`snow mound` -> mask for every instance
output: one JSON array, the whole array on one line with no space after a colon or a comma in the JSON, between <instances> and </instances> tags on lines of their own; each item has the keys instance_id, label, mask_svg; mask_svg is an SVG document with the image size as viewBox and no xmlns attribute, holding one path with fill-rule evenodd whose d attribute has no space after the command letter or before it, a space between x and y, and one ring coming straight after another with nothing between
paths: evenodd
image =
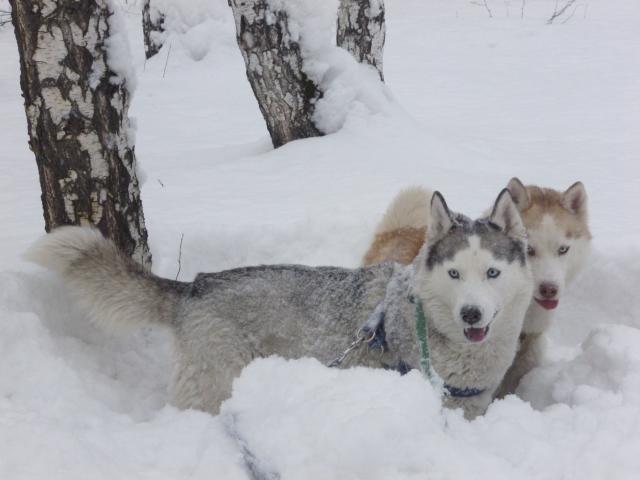
<instances>
[{"instance_id":1,"label":"snow mound","mask_svg":"<svg viewBox=\"0 0 640 480\"><path fill-rule=\"evenodd\" d=\"M549 401L538 401L541 412L514 395L494 403L486 415L471 422L464 421L460 411L441 410L440 402L430 385L415 371L403 377L396 373L357 368L346 371L331 370L311 359L288 361L277 358L258 360L248 366L234 384L233 397L223 405L222 416L231 416L240 435L266 472L278 472L283 479L305 478L310 479L343 478L364 479L465 478L632 478L638 472L640 439L634 420L640 413L640 329L622 326L605 326L592 331L577 358L533 373L524 393L534 392L536 398L547 395Z\"/></svg>"},{"instance_id":2,"label":"snow mound","mask_svg":"<svg viewBox=\"0 0 640 480\"><path fill-rule=\"evenodd\" d=\"M125 338L111 338L89 324L84 316L73 308L65 290L49 276L1 273L0 278L0 350L2 356L0 374L0 478L86 479L89 471L94 479L131 478L167 479L184 478L210 478L210 472L215 471L224 479L246 479L240 456L218 419L201 412L182 412L166 405L167 374L170 370L168 340L165 333L146 330Z\"/></svg>"},{"instance_id":3,"label":"snow mound","mask_svg":"<svg viewBox=\"0 0 640 480\"><path fill-rule=\"evenodd\" d=\"M440 415L441 404L434 391L417 371L403 377L394 372L356 368L345 371L327 368L312 358L290 361L273 357L252 362L234 383L232 398L223 404L221 416L232 416L241 437L248 440L248 446L254 455L263 462L266 470L277 472L284 478L364 478L376 471L372 478L395 478L391 474L420 465L406 450L413 450L415 442L435 442L444 422Z\"/></svg>"},{"instance_id":4,"label":"snow mound","mask_svg":"<svg viewBox=\"0 0 640 480\"><path fill-rule=\"evenodd\" d=\"M638 346L640 339L640 330L622 325L612 326L608 325L594 328L583 343L581 351L573 360L553 364L539 368L525 379L519 389L519 394L530 401L535 407L540 409L555 403L560 403L575 407L584 406L602 410L624 405L640 405L640 350Z\"/></svg>"},{"instance_id":5,"label":"snow mound","mask_svg":"<svg viewBox=\"0 0 640 480\"><path fill-rule=\"evenodd\" d=\"M592 252L587 267L569 288L557 311L550 333L554 340L568 346L578 344L585 339L589 331L603 323L614 323L640 328L640 297L637 293L638 280L640 276L640 249L636 241L627 245L612 245L606 248L606 252L598 248ZM607 287L603 289L603 282L606 278Z\"/></svg>"}]
</instances>

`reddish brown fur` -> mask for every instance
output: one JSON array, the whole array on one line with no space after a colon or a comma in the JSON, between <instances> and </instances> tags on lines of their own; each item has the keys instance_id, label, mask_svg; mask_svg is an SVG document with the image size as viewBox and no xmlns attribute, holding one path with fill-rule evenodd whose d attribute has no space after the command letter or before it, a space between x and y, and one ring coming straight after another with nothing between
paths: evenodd
<instances>
[{"instance_id":1,"label":"reddish brown fur","mask_svg":"<svg viewBox=\"0 0 640 480\"><path fill-rule=\"evenodd\" d=\"M390 260L406 265L412 262L417 255L424 242L426 228L421 228L407 227L377 234L364 257L362 262L364 266L371 265L385 261Z\"/></svg>"},{"instance_id":2,"label":"reddish brown fur","mask_svg":"<svg viewBox=\"0 0 640 480\"><path fill-rule=\"evenodd\" d=\"M563 193L549 188L542 188L535 186L526 186L530 201L528 207L521 211L521 215L526 228L533 229L540 225L544 216L549 215L555 220L556 224L565 226L568 237L578 238L583 237L591 240L591 235L588 228L586 214L576 214L572 213L563 206Z\"/></svg>"}]
</instances>

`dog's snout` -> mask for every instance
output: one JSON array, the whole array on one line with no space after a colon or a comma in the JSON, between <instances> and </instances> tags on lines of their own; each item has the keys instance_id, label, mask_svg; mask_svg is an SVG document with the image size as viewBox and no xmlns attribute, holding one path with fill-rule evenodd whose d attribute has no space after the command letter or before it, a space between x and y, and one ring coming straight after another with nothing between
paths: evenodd
<instances>
[{"instance_id":1,"label":"dog's snout","mask_svg":"<svg viewBox=\"0 0 640 480\"><path fill-rule=\"evenodd\" d=\"M539 288L539 292L543 299L552 299L556 297L558 293L558 288L556 284L548 282L545 282L540 284Z\"/></svg>"},{"instance_id":2,"label":"dog's snout","mask_svg":"<svg viewBox=\"0 0 640 480\"><path fill-rule=\"evenodd\" d=\"M482 318L482 313L478 307L474 306L467 305L461 308L460 314L463 321L469 325L473 325L479 322Z\"/></svg>"}]
</instances>

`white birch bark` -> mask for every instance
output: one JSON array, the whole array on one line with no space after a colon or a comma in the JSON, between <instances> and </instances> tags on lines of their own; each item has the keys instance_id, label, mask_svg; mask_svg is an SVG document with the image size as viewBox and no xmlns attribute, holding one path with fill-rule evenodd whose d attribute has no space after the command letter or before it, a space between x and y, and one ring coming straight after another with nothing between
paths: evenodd
<instances>
[{"instance_id":1,"label":"white birch bark","mask_svg":"<svg viewBox=\"0 0 640 480\"><path fill-rule=\"evenodd\" d=\"M383 53L386 29L385 24L385 12L383 0L340 0L337 23L337 45L347 50L360 62L374 66L378 71L381 79L384 80L383 69Z\"/></svg>"},{"instance_id":2,"label":"white birch bark","mask_svg":"<svg viewBox=\"0 0 640 480\"><path fill-rule=\"evenodd\" d=\"M46 231L61 225L92 223L141 264L149 266L151 262L136 170L136 163L128 116L130 77L113 69L112 65L122 66L122 58L110 58L109 53L123 55L122 41L123 28L114 22L110 0L11 0L12 18L20 55L21 80L31 148L35 155L39 171Z\"/></svg>"},{"instance_id":3,"label":"white birch bark","mask_svg":"<svg viewBox=\"0 0 640 480\"><path fill-rule=\"evenodd\" d=\"M322 95L316 85L303 71L303 61L299 44L293 40L288 25L288 19L285 11L275 11L271 9L267 0L228 0L235 18L237 41L246 65L246 73L268 128L274 147L278 147L292 140L322 135L312 120L315 101Z\"/></svg>"}]
</instances>

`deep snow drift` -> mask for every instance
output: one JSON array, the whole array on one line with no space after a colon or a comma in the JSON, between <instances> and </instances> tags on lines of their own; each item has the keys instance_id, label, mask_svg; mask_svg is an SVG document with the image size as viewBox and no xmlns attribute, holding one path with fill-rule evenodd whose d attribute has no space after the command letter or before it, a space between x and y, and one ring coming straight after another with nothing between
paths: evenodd
<instances>
[{"instance_id":1,"label":"deep snow drift","mask_svg":"<svg viewBox=\"0 0 640 480\"><path fill-rule=\"evenodd\" d=\"M565 23L545 25L555 6L555 0L528 0L521 19L521 1L488 1L493 17L482 6L459 0L387 0L386 88L371 83L363 96L353 83L367 73L355 73L336 85L341 115L325 117L345 124L335 135L295 142L274 152L246 78L226 0L176 2L166 46L156 58L144 63L138 10L132 1L123 5L138 76L131 114L137 120L136 153L145 179L142 192L156 274L176 277L180 239L183 233L180 278L188 280L197 272L260 263L357 265L381 212L399 188L418 182L442 191L452 207L474 216L484 210L513 174L526 182L565 188L578 179L586 183L590 198L594 251L591 264L563 298L550 335L546 364L526 377L517 396L493 403L485 417L467 423L457 411L442 411L433 390L419 375L357 369L337 372L309 359L290 361L274 358L258 360L245 369L219 418L196 412L180 412L166 404L171 342L166 332L148 329L114 337L87 323L56 278L20 261L20 253L43 231L36 166L27 144L15 42L10 25L0 29L0 219L0 478L84 479L89 478L250 478L242 453L248 446L262 470L285 479L546 478L636 478L640 467L640 301L636 291L640 276L638 165L640 110L640 4L634 0L583 0ZM328 47L326 59L345 58ZM228 434L232 423L243 443Z\"/></svg>"}]
</instances>

